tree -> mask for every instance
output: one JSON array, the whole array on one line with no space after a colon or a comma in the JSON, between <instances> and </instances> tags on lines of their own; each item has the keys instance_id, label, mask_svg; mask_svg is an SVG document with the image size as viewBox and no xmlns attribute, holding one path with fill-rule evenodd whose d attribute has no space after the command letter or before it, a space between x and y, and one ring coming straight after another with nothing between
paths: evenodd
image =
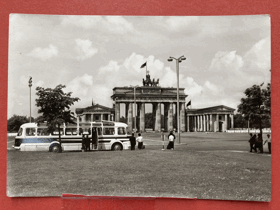
<instances>
[{"instance_id":1,"label":"tree","mask_svg":"<svg viewBox=\"0 0 280 210\"><path fill-rule=\"evenodd\" d=\"M244 93L247 97L241 99L241 103L238 107L238 112L242 114L245 120L249 120L250 124L257 124L259 129L260 129L260 134L262 134L263 123L266 119L270 119L270 100L271 102L270 95L270 82L265 89L264 87L263 89L263 84L259 85L254 85L251 87L246 89Z\"/></svg>"},{"instance_id":2,"label":"tree","mask_svg":"<svg viewBox=\"0 0 280 210\"><path fill-rule=\"evenodd\" d=\"M49 131L54 131L58 127L59 139L60 144L61 142L60 126L64 123L76 123L73 121L74 117L71 112L70 107L72 105L76 102L80 100L79 98L75 97L76 98L71 98L71 92L65 93L64 93L62 89L66 87L65 85L58 85L53 89L49 88L37 87L36 90L36 94L39 98L35 100L36 102L36 106L39 107L38 113L42 113L44 115L38 119L38 123L42 122L47 121L47 126Z\"/></svg>"},{"instance_id":3,"label":"tree","mask_svg":"<svg viewBox=\"0 0 280 210\"><path fill-rule=\"evenodd\" d=\"M234 115L234 126L237 128L247 128L248 126L248 121L246 121L242 115L243 114L238 113Z\"/></svg>"},{"instance_id":4,"label":"tree","mask_svg":"<svg viewBox=\"0 0 280 210\"><path fill-rule=\"evenodd\" d=\"M8 128L7 130L11 132L17 132L22 124L31 122L29 121L29 117L26 116L14 115L10 118L9 117L7 124L8 122ZM34 122L34 118L31 118L31 121Z\"/></svg>"}]
</instances>

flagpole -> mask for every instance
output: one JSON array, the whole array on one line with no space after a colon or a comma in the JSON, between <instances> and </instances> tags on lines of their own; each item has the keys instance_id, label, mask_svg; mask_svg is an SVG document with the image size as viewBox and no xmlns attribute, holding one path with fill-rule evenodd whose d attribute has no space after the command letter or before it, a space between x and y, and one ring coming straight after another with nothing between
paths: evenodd
<instances>
[{"instance_id":1,"label":"flagpole","mask_svg":"<svg viewBox=\"0 0 280 210\"><path fill-rule=\"evenodd\" d=\"M146 76L147 74L147 61L146 63Z\"/></svg>"}]
</instances>

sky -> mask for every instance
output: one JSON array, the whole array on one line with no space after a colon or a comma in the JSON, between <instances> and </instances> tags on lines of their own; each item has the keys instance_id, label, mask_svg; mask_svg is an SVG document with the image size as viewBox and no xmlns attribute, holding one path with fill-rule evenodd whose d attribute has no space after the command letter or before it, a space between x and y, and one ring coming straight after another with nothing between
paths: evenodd
<instances>
[{"instance_id":1,"label":"sky","mask_svg":"<svg viewBox=\"0 0 280 210\"><path fill-rule=\"evenodd\" d=\"M72 92L72 97L78 97L82 100L72 105L71 110L91 106L92 100L96 103L109 107L113 107L113 102L110 97L113 93L112 88L117 87L142 85L142 80L146 74L146 69L139 67L146 62L151 78L159 79L160 87L177 87L176 63L166 61L171 56L177 58L184 55L187 59L179 64L179 80L180 88L185 88L186 103L191 100L191 108L203 108L211 106L224 105L236 109L246 89L255 84L268 83L271 78L271 31L269 15L237 16L82 16L11 14L9 20L8 104L8 119L15 114L29 116L30 104L30 91L28 85L29 77L32 77L33 85L31 89L31 116L38 117L38 109L35 105L36 93L36 87L53 88L60 84L66 85L65 92Z\"/></svg>"}]
</instances>

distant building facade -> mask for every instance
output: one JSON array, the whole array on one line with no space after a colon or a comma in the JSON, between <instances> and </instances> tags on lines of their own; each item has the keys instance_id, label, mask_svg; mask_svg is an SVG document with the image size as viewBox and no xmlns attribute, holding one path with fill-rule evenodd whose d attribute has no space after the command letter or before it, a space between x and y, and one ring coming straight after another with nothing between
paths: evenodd
<instances>
[{"instance_id":1,"label":"distant building facade","mask_svg":"<svg viewBox=\"0 0 280 210\"><path fill-rule=\"evenodd\" d=\"M114 121L114 110L115 109L104 106L98 104L94 104L94 105L84 108L76 108L75 113L76 111L77 118L77 122L88 122L99 121L103 120Z\"/></svg>"},{"instance_id":2,"label":"distant building facade","mask_svg":"<svg viewBox=\"0 0 280 210\"><path fill-rule=\"evenodd\" d=\"M216 106L199 109L186 109L186 113L187 129L185 129L189 132L224 132L229 129L234 127L234 113L235 109L222 105L218 105L220 106Z\"/></svg>"}]
</instances>

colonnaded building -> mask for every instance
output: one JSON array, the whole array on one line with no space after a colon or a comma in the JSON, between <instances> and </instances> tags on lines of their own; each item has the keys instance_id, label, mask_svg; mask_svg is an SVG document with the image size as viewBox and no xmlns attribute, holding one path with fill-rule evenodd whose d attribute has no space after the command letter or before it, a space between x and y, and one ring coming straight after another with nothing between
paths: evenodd
<instances>
[{"instance_id":1,"label":"colonnaded building","mask_svg":"<svg viewBox=\"0 0 280 210\"><path fill-rule=\"evenodd\" d=\"M84 108L77 108L76 113L78 122L85 122L105 120L120 122L121 120L121 103L124 110L124 117L123 117L128 125L128 130L131 132L134 127L137 131L144 132L146 131L145 124L145 110L146 104L152 104L152 117L153 123L152 129L157 132L162 130L169 131L177 128L177 123L172 122L177 120L177 88L159 87L159 80L151 80L149 74L146 75L146 80L143 79L143 86L129 87L117 87L113 88L113 94L111 97L114 103L113 108L107 107L97 104ZM180 128L180 132L224 132L229 129L234 127L234 119L233 114L235 109L222 105L221 105L199 109L188 109L186 106L186 100L187 96L184 92L185 88L179 88L179 106ZM134 122L136 119L136 126L135 126Z\"/></svg>"}]
</instances>

